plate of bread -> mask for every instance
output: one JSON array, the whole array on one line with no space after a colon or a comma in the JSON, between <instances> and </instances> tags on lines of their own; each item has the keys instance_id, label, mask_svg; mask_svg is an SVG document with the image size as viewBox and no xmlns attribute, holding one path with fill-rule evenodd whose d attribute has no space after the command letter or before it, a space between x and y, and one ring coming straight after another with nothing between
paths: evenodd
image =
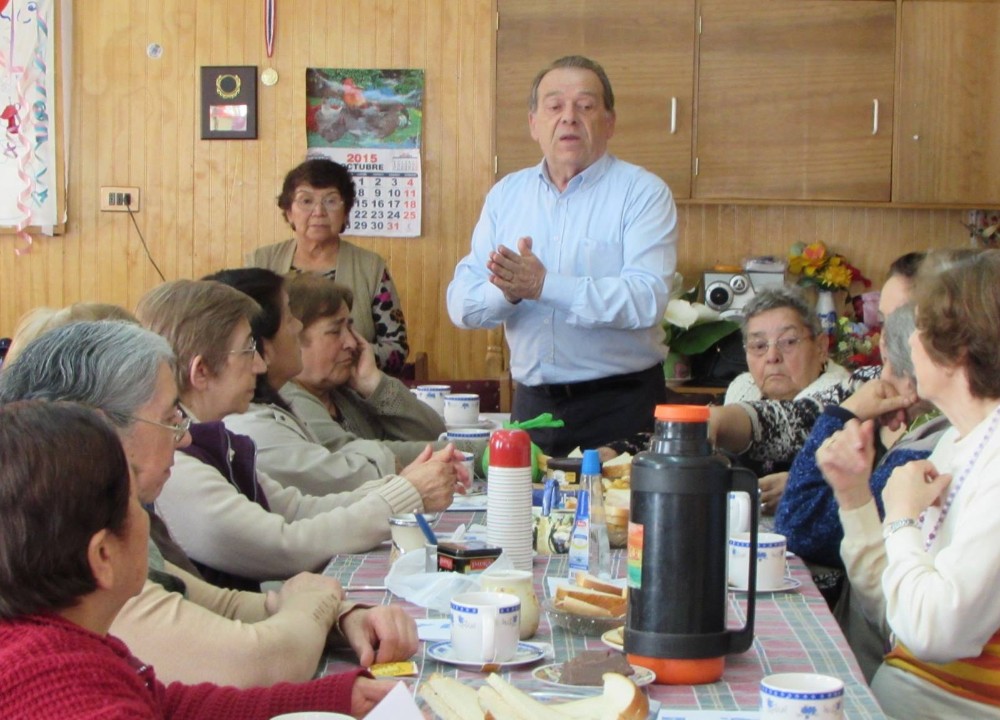
<instances>
[{"instance_id":1,"label":"plate of bread","mask_svg":"<svg viewBox=\"0 0 1000 720\"><path fill-rule=\"evenodd\" d=\"M534 720L555 715L561 718L572 718L576 720L647 720L650 708L648 697L631 679L615 673L606 673L603 677L603 690L601 694L565 702L544 703L530 694L518 689L494 673L489 676L485 685L476 689L453 678L436 673L419 686L417 694L441 720L484 720L488 717L497 720Z\"/></svg>"},{"instance_id":2,"label":"plate of bread","mask_svg":"<svg viewBox=\"0 0 1000 720\"><path fill-rule=\"evenodd\" d=\"M585 573L577 573L574 578L576 585L562 585L556 588L555 596L544 601L542 607L547 613L551 624L577 634L598 635L623 624L627 608L627 589L601 580Z\"/></svg>"}]
</instances>

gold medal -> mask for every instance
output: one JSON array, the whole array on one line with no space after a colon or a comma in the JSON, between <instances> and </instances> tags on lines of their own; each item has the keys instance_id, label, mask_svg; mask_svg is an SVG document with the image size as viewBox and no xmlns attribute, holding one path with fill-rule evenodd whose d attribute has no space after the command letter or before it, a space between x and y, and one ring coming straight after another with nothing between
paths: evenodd
<instances>
[{"instance_id":1,"label":"gold medal","mask_svg":"<svg viewBox=\"0 0 1000 720\"><path fill-rule=\"evenodd\" d=\"M261 83L266 86L274 86L278 81L278 73L274 68L268 67L261 74Z\"/></svg>"}]
</instances>

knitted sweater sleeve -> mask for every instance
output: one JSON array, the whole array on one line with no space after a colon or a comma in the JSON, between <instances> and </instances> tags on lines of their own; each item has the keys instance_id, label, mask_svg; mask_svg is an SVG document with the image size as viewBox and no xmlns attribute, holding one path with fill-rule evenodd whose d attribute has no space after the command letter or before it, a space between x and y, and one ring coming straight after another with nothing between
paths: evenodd
<instances>
[{"instance_id":1,"label":"knitted sweater sleeve","mask_svg":"<svg viewBox=\"0 0 1000 720\"><path fill-rule=\"evenodd\" d=\"M349 714L351 710L351 695L354 682L363 669L346 672L303 683L281 683L268 688L239 689L208 684L186 685L175 683L161 688L166 717L172 720L203 720L208 717L217 720L266 720L282 713L312 710L323 710Z\"/></svg>"}]
</instances>

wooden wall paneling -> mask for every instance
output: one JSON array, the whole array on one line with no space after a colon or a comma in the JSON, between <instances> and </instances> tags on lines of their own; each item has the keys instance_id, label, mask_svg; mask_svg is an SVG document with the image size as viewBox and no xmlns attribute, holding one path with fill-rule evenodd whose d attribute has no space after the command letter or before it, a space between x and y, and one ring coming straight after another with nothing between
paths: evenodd
<instances>
[{"instance_id":1,"label":"wooden wall paneling","mask_svg":"<svg viewBox=\"0 0 1000 720\"><path fill-rule=\"evenodd\" d=\"M303 110L306 67L385 64L425 68L427 84L424 144L424 225L422 238L358 240L358 244L382 250L400 287L412 328L412 348L430 353L432 377L484 378L488 332L455 329L445 313L444 294L456 262L468 252L470 236L492 178L494 53L493 0L399 0L392 2L307 0L281 5L273 63L281 78L273 88L258 87L259 137L258 141L201 141L199 121L199 67L212 64L266 65L258 0L222 0L210 3L103 0L101 13L74 14L68 182L69 218L66 236L38 237L30 254L16 257L13 237L0 241L0 335L10 334L22 313L39 304L61 306L77 300L103 300L133 308L140 295L158 282L126 214L98 212L99 185L139 185L143 206L136 218L166 278L199 277L226 264L241 265L246 250L290 237L274 203L284 173L304 156ZM857 264L878 283L887 262L906 250L967 245L963 211L836 207L832 208L686 204L679 207L679 267L690 283L715 262L738 262L745 254L785 254L792 242L822 240ZM159 61L144 56L148 42L160 42L165 52Z\"/></svg>"}]
</instances>

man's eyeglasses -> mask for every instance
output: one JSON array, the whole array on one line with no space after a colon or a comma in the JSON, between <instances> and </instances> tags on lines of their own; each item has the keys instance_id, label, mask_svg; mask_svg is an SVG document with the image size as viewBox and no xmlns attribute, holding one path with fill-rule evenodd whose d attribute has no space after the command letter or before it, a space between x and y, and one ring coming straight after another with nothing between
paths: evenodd
<instances>
[{"instance_id":1,"label":"man's eyeglasses","mask_svg":"<svg viewBox=\"0 0 1000 720\"><path fill-rule=\"evenodd\" d=\"M253 355L258 352L258 349L255 338L251 337L247 346L241 349L237 350L228 351L228 354L245 355L252 359Z\"/></svg>"},{"instance_id":2,"label":"man's eyeglasses","mask_svg":"<svg viewBox=\"0 0 1000 720\"><path fill-rule=\"evenodd\" d=\"M811 339L811 336L793 336L780 337L772 342L765 339L754 339L747 342L744 346L746 353L751 356L758 357L766 355L772 346L776 347L780 354L785 354L794 352L804 340Z\"/></svg>"},{"instance_id":3,"label":"man's eyeglasses","mask_svg":"<svg viewBox=\"0 0 1000 720\"><path fill-rule=\"evenodd\" d=\"M345 204L343 199L338 196L333 196L325 197L320 200L310 196L303 196L295 199L293 202L299 209L309 213L313 212L318 205L321 205L327 213L332 213L342 208Z\"/></svg>"},{"instance_id":4,"label":"man's eyeglasses","mask_svg":"<svg viewBox=\"0 0 1000 720\"><path fill-rule=\"evenodd\" d=\"M189 430L192 423L191 419L187 417L182 417L178 423L164 423L135 416L131 416L132 420L138 421L168 430L173 433L173 439L175 444L179 444L183 439Z\"/></svg>"}]
</instances>

